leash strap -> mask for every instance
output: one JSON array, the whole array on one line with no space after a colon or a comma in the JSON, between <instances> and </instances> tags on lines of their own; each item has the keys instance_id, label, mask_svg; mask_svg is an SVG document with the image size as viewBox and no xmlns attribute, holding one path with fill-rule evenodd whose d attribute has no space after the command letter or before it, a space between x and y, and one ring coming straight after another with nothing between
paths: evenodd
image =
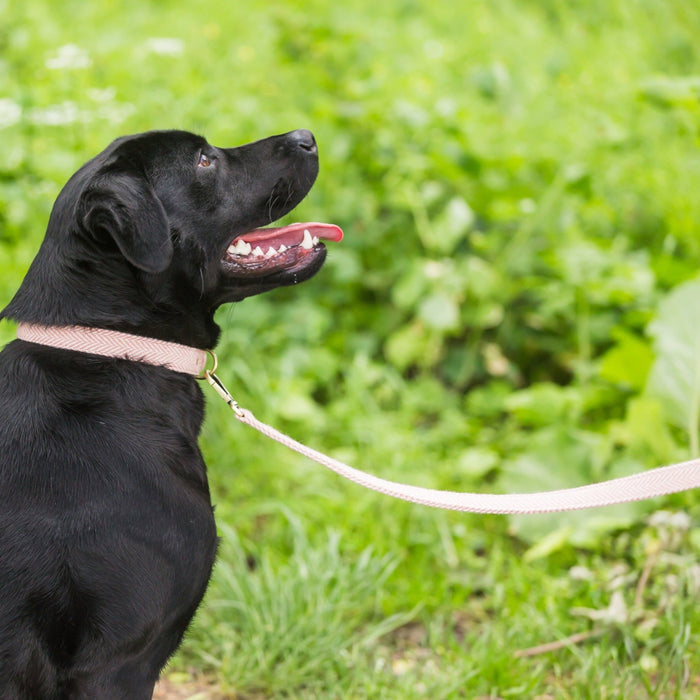
<instances>
[{"instance_id":1,"label":"leash strap","mask_svg":"<svg viewBox=\"0 0 700 700\"><path fill-rule=\"evenodd\" d=\"M234 412L237 419L266 436L360 485L386 495L413 503L443 509L482 514L538 514L586 509L643 500L693 489L700 488L700 458L650 470L633 475L570 489L526 494L484 494L435 490L392 482L361 471L304 445L259 420L248 410L240 407L217 376L206 370L204 376Z\"/></svg>"}]
</instances>

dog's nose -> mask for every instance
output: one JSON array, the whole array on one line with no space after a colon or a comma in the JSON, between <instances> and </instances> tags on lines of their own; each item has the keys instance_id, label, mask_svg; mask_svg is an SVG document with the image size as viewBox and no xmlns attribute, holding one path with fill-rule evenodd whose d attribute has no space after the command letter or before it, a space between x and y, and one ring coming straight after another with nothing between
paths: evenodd
<instances>
[{"instance_id":1,"label":"dog's nose","mask_svg":"<svg viewBox=\"0 0 700 700\"><path fill-rule=\"evenodd\" d=\"M304 129L300 129L289 133L289 138L293 144L294 144L299 148L310 153L317 153L317 147L315 139L311 131Z\"/></svg>"}]
</instances>

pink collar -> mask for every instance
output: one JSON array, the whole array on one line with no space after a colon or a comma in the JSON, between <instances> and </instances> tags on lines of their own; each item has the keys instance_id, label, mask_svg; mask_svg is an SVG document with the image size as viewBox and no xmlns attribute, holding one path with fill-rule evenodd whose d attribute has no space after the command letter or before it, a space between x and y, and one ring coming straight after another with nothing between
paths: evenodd
<instances>
[{"instance_id":1,"label":"pink collar","mask_svg":"<svg viewBox=\"0 0 700 700\"><path fill-rule=\"evenodd\" d=\"M202 375L207 362L207 351L171 342L139 336L112 330L79 326L47 326L25 323L19 323L17 330L17 337L22 340L33 343L107 357L134 361L166 367L177 372L198 376Z\"/></svg>"}]
</instances>

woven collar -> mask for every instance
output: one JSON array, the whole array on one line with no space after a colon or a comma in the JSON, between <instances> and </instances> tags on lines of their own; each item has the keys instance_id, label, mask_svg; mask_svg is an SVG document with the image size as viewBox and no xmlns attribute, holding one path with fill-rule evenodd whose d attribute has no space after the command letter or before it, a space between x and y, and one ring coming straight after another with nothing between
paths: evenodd
<instances>
[{"instance_id":1,"label":"woven collar","mask_svg":"<svg viewBox=\"0 0 700 700\"><path fill-rule=\"evenodd\" d=\"M202 374L207 362L207 351L171 342L134 335L112 330L79 326L45 326L20 322L17 329L17 337L23 341L96 355L139 362L166 367L177 372L198 376Z\"/></svg>"}]
</instances>

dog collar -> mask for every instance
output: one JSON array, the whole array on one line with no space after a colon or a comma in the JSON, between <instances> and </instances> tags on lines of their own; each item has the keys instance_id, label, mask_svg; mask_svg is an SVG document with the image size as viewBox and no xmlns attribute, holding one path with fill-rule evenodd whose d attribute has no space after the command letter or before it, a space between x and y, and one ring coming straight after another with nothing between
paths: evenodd
<instances>
[{"instance_id":1,"label":"dog collar","mask_svg":"<svg viewBox=\"0 0 700 700\"><path fill-rule=\"evenodd\" d=\"M171 342L105 329L80 326L47 326L19 322L16 336L23 341L100 356L139 362L168 368L174 371L200 377L204 371L207 363L208 351Z\"/></svg>"}]
</instances>

